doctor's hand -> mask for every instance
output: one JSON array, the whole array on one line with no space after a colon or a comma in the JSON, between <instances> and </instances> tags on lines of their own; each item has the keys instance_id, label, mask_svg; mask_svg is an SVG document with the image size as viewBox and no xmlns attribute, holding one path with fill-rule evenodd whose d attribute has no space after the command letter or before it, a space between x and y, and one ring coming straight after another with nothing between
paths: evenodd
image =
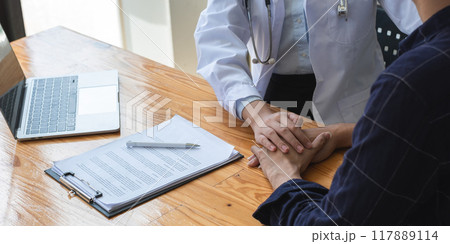
<instances>
[{"instance_id":1,"label":"doctor's hand","mask_svg":"<svg viewBox=\"0 0 450 244\"><path fill-rule=\"evenodd\" d=\"M331 137L331 133L325 132L316 137L316 138L312 143L312 149L306 149L301 155L292 150L288 154L284 154L278 151L272 152L264 148L260 148L256 146L252 146L251 150L259 161L263 172L271 184L274 190L287 181L293 179L301 179L301 174L306 170L312 159L327 143Z\"/></svg>"},{"instance_id":2,"label":"doctor's hand","mask_svg":"<svg viewBox=\"0 0 450 244\"><path fill-rule=\"evenodd\" d=\"M336 124L332 124L325 127L318 128L302 129L303 133L312 141L313 141L321 134L325 132L329 132L332 136L322 148L321 150L316 151L315 155L312 158L311 162L316 163L320 162L328 158L336 149L341 148L347 148L352 146L352 135L355 124L353 123L340 123ZM247 159L249 160L248 164L249 166L254 167L258 166L259 164L258 158L253 155ZM292 113L287 114L291 120L295 123L301 118L300 116Z\"/></svg>"},{"instance_id":3,"label":"doctor's hand","mask_svg":"<svg viewBox=\"0 0 450 244\"><path fill-rule=\"evenodd\" d=\"M288 116L289 112L279 112L273 111L270 107L270 105L263 101L258 100L252 102L245 107L242 113L242 116L245 121L250 124L254 132L256 142L271 151L276 151L277 147L284 153L289 153L290 147L298 153L302 153L306 147L308 150L312 145L310 139L302 132L300 123L294 123Z\"/></svg>"}]
</instances>

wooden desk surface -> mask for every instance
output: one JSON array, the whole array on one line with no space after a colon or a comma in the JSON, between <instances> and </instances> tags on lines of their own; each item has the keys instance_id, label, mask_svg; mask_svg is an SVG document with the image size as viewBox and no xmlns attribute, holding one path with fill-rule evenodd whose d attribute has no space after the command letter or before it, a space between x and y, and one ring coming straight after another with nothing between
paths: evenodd
<instances>
[{"instance_id":1,"label":"wooden desk surface","mask_svg":"<svg viewBox=\"0 0 450 244\"><path fill-rule=\"evenodd\" d=\"M166 111L170 110L170 115L178 114L192 121L193 117L193 101L217 101L213 91L205 80L192 76L192 81L181 71L160 64L132 53L87 37L61 27L57 27L17 41L11 44L27 77L59 75L114 69L119 70L121 114L122 129L119 133L23 142L15 142L2 116L0 114L0 224L5 225L193 225L261 225L251 215L259 205L271 194L272 190L260 169L248 168L246 158L230 164L114 218L108 219L77 197L69 199L67 190L45 174L44 170L52 166L52 162L76 155L135 132L137 128L127 122L127 102L146 91L151 92L147 97L158 94L157 102L169 97L170 102L156 112L154 118L156 124L166 120ZM215 108L201 108L201 127L207 130L231 144L246 157L250 157L253 135L251 128L241 128L242 123L238 120L235 128L228 127L228 113L223 110L223 122L207 123L204 117L215 115ZM320 164L311 166L304 178L329 187L335 171L342 161L344 151L339 151L326 161ZM307 123L306 127L315 126Z\"/></svg>"}]
</instances>

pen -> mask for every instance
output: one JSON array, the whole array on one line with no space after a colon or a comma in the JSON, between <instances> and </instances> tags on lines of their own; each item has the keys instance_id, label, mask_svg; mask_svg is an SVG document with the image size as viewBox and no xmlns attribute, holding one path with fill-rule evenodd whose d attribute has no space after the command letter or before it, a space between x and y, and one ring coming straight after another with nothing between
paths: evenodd
<instances>
[{"instance_id":1,"label":"pen","mask_svg":"<svg viewBox=\"0 0 450 244\"><path fill-rule=\"evenodd\" d=\"M199 144L187 143L170 143L150 142L142 142L132 141L128 141L126 144L127 147L142 147L161 148L178 148L187 149L200 147L200 145Z\"/></svg>"}]
</instances>

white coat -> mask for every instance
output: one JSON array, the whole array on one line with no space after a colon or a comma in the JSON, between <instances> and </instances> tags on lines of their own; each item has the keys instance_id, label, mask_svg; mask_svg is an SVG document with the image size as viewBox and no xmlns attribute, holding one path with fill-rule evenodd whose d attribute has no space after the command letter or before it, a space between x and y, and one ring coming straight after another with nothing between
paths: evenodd
<instances>
[{"instance_id":1,"label":"white coat","mask_svg":"<svg viewBox=\"0 0 450 244\"><path fill-rule=\"evenodd\" d=\"M361 117L370 92L370 87L384 68L382 54L376 38L375 22L376 10L376 0L348 0L349 9L347 22L343 17L337 17L337 0L305 0L305 9L309 32L310 60L318 82L313 97L313 111L316 118L321 118L325 124L344 122L351 123L355 122ZM212 86L218 99L229 112L236 116L236 100L253 95L264 97L273 69L272 65L257 64L251 66L251 75L247 60L247 53L254 57L253 49L251 45L249 25L247 15L243 0L209 0L207 8L201 13L194 36L196 41L198 61L198 71ZM422 23L411 0L380 0L387 13L403 32L410 33ZM263 0L252 0L252 11L254 34L260 56L267 57L269 41L267 11ZM273 44L272 57L277 58L282 55L278 52L285 11L284 0L271 0Z\"/></svg>"}]
</instances>

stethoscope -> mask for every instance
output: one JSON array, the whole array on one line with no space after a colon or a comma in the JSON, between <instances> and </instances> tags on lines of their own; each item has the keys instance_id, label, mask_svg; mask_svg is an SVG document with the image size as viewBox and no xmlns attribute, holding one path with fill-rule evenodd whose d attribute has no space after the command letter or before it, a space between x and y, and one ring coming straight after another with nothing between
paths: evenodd
<instances>
[{"instance_id":1,"label":"stethoscope","mask_svg":"<svg viewBox=\"0 0 450 244\"><path fill-rule=\"evenodd\" d=\"M276 62L275 58L271 58L272 48L272 38L271 11L270 4L271 6L270 0L265 0L265 4L267 9L268 18L269 34L269 45L268 56L266 59L262 60L260 57L256 48L255 40L253 30L252 21L251 6L251 2L249 5L249 0L245 0L245 6L247 10L247 12L249 23L250 33L253 47L256 58L252 59L252 63L255 64L259 63L264 64L273 64Z\"/></svg>"},{"instance_id":2,"label":"stethoscope","mask_svg":"<svg viewBox=\"0 0 450 244\"><path fill-rule=\"evenodd\" d=\"M252 21L251 6L251 2L249 5L249 0L245 0L245 5L247 12L250 28L250 33L253 47L256 58L252 58L252 63L255 64L261 63L262 64L273 64L276 62L275 58L271 58L272 49L272 45L273 41L272 40L271 9L271 5L270 0L265 0L265 3L267 11L268 18L269 34L269 45L268 56L266 59L262 60L260 57L256 48L254 35L253 30ZM338 16L343 16L347 18L348 12L348 0L340 0L340 4L338 4Z\"/></svg>"}]
</instances>

